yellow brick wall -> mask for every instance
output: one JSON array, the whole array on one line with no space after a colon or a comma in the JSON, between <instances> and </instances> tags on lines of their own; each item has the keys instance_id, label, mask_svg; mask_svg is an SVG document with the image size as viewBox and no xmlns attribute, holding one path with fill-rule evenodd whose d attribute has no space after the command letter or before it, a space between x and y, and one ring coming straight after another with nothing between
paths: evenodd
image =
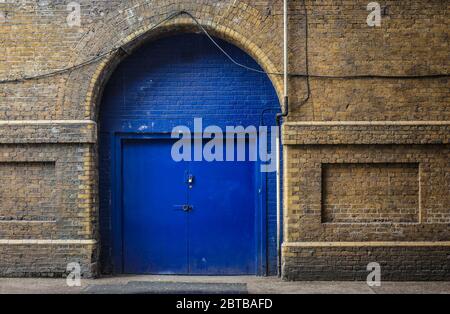
<instances>
[{"instance_id":1,"label":"yellow brick wall","mask_svg":"<svg viewBox=\"0 0 450 314\"><path fill-rule=\"evenodd\" d=\"M449 239L450 204L448 194L448 178L450 98L448 77L432 78L321 78L316 76L355 76L363 75L404 76L449 73L449 7L447 2L439 0L379 1L383 9L381 27L369 27L366 22L368 0L306 0L308 29L302 0L291 0L289 7L289 69L290 73L305 74L307 60L312 76L309 102L302 104L307 94L306 78L295 76L290 77L290 113L284 130L285 158L285 228L284 271L289 279L316 278L333 278L334 263L319 267L316 261L347 254L336 244L332 249L317 248L317 259L302 247L302 243L334 243L346 241L353 252L344 270L364 267L359 254L368 254L350 243L402 241L406 246L399 251L377 247L373 254L379 259L388 256L410 256L415 278L427 278L426 249L414 250L405 243L425 240L424 247L437 243L444 245ZM95 274L97 252L95 242L98 237L97 216L97 156L95 126L102 89L114 68L126 55L121 50L81 67L49 78L0 84L0 151L23 156L23 162L54 162L61 197L55 210L57 223L43 223L41 228L15 226L15 232L2 230L0 242L0 274L17 275L44 275L65 273L62 259L52 264L52 255L61 252L78 256L87 275ZM193 21L185 14L155 29L156 24L172 12L186 10L195 16L211 33L244 49L268 72L282 72L283 30L282 1L160 0L95 1L81 0L81 26L71 28L67 23L67 1L7 1L0 2L0 81L41 74L77 65L122 45L131 52L143 42L172 33L198 31ZM323 164L364 164L369 175L374 163L394 167L399 162L416 165L419 192L410 186L417 198L412 219L399 218L377 224L364 218L364 211L345 216L344 224L333 224L327 205L321 171ZM28 249L42 257L46 251L53 253L36 265L20 261L20 253ZM5 155L0 168L8 172L36 166L11 164L15 161ZM333 185L333 212L345 212L339 205L344 195ZM408 278L407 270L395 272L399 259L393 258L388 267L397 279ZM282 95L282 75L270 75L278 94ZM374 198L362 198L350 203L367 202L358 208L373 208ZM388 193L382 181L371 184L375 193ZM9 243L10 238L43 241L37 249L35 242ZM441 266L434 279L449 276L449 269ZM439 250L434 255L439 263L446 260L445 250ZM68 242L57 242L47 250L50 235ZM352 180L352 175L344 169L338 180ZM363 166L355 181L363 184L364 170ZM398 168L398 177L413 175ZM381 215L387 211L383 203L377 213ZM373 192L358 186L361 191L353 195ZM2 217L11 211L0 206ZM346 272L345 279L360 276L361 272L354 276ZM306 33L308 33L308 55L306 51ZM48 120L63 120L48 124ZM365 121L361 126L353 122ZM4 194L12 191L0 189Z\"/></svg>"}]
</instances>

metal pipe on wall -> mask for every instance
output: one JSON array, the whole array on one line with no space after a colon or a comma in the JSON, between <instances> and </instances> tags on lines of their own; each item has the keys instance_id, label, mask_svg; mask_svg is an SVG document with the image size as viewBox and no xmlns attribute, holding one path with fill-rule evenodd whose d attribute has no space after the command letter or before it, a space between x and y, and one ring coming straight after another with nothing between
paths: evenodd
<instances>
[{"instance_id":1,"label":"metal pipe on wall","mask_svg":"<svg viewBox=\"0 0 450 314\"><path fill-rule=\"evenodd\" d=\"M288 67L288 0L284 0L284 50L283 54L284 58L284 94L285 100L287 96L288 97Z\"/></svg>"},{"instance_id":2,"label":"metal pipe on wall","mask_svg":"<svg viewBox=\"0 0 450 314\"><path fill-rule=\"evenodd\" d=\"M278 271L278 275L281 276L281 247L282 243L281 232L281 215L282 200L281 175L281 159L280 155L281 143L281 132L279 132L276 140L277 168L276 174L277 196L277 245L278 263L277 267ZM284 0L283 8L284 29L283 34L284 32L283 54L284 60L284 109L281 115L277 117L278 125L281 117L286 117L289 112L289 105L288 66L288 0Z\"/></svg>"}]
</instances>

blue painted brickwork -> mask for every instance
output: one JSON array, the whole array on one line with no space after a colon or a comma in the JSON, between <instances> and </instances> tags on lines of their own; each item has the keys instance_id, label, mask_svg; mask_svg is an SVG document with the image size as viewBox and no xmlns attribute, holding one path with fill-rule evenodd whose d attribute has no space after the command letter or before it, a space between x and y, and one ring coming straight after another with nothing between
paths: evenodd
<instances>
[{"instance_id":1,"label":"blue painted brickwork","mask_svg":"<svg viewBox=\"0 0 450 314\"><path fill-rule=\"evenodd\" d=\"M264 116L265 125L275 125L275 115L279 110L279 102L273 86L266 75L246 70L233 64L203 35L185 34L158 40L145 45L121 64L110 79L104 93L100 116L100 212L102 244L102 262L105 272L110 271L111 233L110 213L111 183L110 167L111 157L111 135L117 132L135 132L152 133L171 132L173 127L180 125L193 126L193 118L203 118L204 126L213 125L224 127L228 125L260 126L262 111L267 108L275 108ZM268 193L267 197L269 216L268 236L269 268L271 274L276 273L276 187L274 174L268 174ZM257 63L242 50L223 41L218 40L222 47L241 63L260 69Z\"/></svg>"}]
</instances>

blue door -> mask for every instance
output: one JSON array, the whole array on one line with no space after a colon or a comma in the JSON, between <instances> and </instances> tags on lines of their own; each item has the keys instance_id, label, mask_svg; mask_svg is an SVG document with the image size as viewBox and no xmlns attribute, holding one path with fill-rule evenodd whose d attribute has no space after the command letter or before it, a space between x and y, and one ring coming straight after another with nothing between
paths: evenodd
<instances>
[{"instance_id":1,"label":"blue door","mask_svg":"<svg viewBox=\"0 0 450 314\"><path fill-rule=\"evenodd\" d=\"M235 66L206 36L195 34L181 34L174 36L166 37L144 44L118 66L105 87L99 118L99 205L101 268L105 274L138 273L181 273L236 274L255 273L255 253L258 275L277 274L276 173L262 174L254 163L237 162L215 163L201 162L173 163L170 155L172 142L168 137L175 127L182 125L194 130L194 118L202 117L204 127L216 125L223 130L228 126L258 126L262 124L269 126L275 124L275 115L280 112L278 97L268 76ZM255 60L237 47L216 38L217 43L242 64L262 70ZM186 176L191 173L196 183L190 189L186 182ZM180 205L189 205L193 208L186 214ZM256 225L253 218L256 212Z\"/></svg>"},{"instance_id":2,"label":"blue door","mask_svg":"<svg viewBox=\"0 0 450 314\"><path fill-rule=\"evenodd\" d=\"M122 146L123 162L122 179L123 201L123 264L124 272L137 274L154 273L169 274L173 273L184 274L188 272L188 257L187 253L188 243L187 216L182 210L176 210L175 205L184 204L186 200L185 171L187 166L183 163L174 163L170 158L170 146L171 142L163 140L154 140L150 142L140 141L126 141Z\"/></svg>"},{"instance_id":3,"label":"blue door","mask_svg":"<svg viewBox=\"0 0 450 314\"><path fill-rule=\"evenodd\" d=\"M155 274L234 275L257 274L257 267L256 215L257 201L255 176L256 166L254 162L174 162L171 157L171 146L173 142L168 139L158 140L135 140L125 141L122 146L123 234L123 263L124 273L135 274Z\"/></svg>"}]
</instances>

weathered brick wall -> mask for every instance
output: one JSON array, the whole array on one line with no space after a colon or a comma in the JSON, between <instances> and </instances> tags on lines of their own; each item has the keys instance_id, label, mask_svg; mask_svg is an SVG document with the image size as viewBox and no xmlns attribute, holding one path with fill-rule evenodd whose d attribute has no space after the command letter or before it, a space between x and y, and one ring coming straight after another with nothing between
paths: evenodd
<instances>
[{"instance_id":1,"label":"weathered brick wall","mask_svg":"<svg viewBox=\"0 0 450 314\"><path fill-rule=\"evenodd\" d=\"M369 273L367 266L375 261L381 266L381 281L402 281L406 279L412 281L421 281L425 280L438 281L450 280L450 267L448 247L431 247L427 244L409 245L410 246L374 244L377 246L366 244L357 244L352 243L333 247L312 246L285 248L284 253L284 278L291 280L306 280L310 281L319 280L352 280L365 281Z\"/></svg>"},{"instance_id":2,"label":"weathered brick wall","mask_svg":"<svg viewBox=\"0 0 450 314\"><path fill-rule=\"evenodd\" d=\"M434 126L427 123L416 125L390 122L384 124L384 132L380 129L383 124L348 124L296 123L286 124L284 128L287 185L285 195L286 205L284 221L285 236L283 268L285 277L289 279L364 279L368 274L366 268L369 263L375 262L381 264L385 280L449 279L450 253L449 247L450 229L449 162L450 152L449 140L441 135L449 132L449 125L438 123ZM419 135L428 129L426 138ZM304 136L297 136L309 132Z\"/></svg>"},{"instance_id":3,"label":"weathered brick wall","mask_svg":"<svg viewBox=\"0 0 450 314\"><path fill-rule=\"evenodd\" d=\"M34 276L38 275L49 276L64 275L67 264L73 262L80 262L85 276L92 276L97 270L96 244L96 200L95 195L96 184L94 166L95 158L92 144L96 143L96 127L90 123L81 122L63 126L56 122L20 122L0 123L0 199L0 274L7 276Z\"/></svg>"},{"instance_id":4,"label":"weathered brick wall","mask_svg":"<svg viewBox=\"0 0 450 314\"><path fill-rule=\"evenodd\" d=\"M405 0L379 1L384 13L381 22L381 27L368 27L366 23L367 14L366 7L370 1L361 0L351 1L342 0L332 1L323 0L319 1L307 1L309 16L309 65L311 74L344 75L367 74L392 75L411 75L449 72L450 61L448 57L449 45L449 4L439 0L425 1L409 1ZM448 121L450 113L449 107L448 78L427 80L343 79L330 79L312 78L311 82L312 96L308 104L301 107L295 106L306 95L304 78L293 80L291 84L296 91L291 98L293 105L292 120L319 121L366 121L435 120ZM296 42L292 57L291 71L304 72L305 57L302 40L304 33L303 19L298 19L291 28L291 40ZM301 8L297 8L299 18L302 14Z\"/></svg>"},{"instance_id":5,"label":"weathered brick wall","mask_svg":"<svg viewBox=\"0 0 450 314\"><path fill-rule=\"evenodd\" d=\"M2 238L30 237L33 238L37 236L49 237L55 231L54 228L46 228L45 224L53 224L56 218L56 204L57 199L56 190L56 179L55 164L51 162L9 162L0 164L0 176L4 183L1 187L0 194L2 201L0 207L2 228L0 234Z\"/></svg>"},{"instance_id":6,"label":"weathered brick wall","mask_svg":"<svg viewBox=\"0 0 450 314\"><path fill-rule=\"evenodd\" d=\"M382 164L366 163L357 164L344 163L340 164L322 164L322 223L374 223L378 222L391 223L419 223L419 165L414 163L400 163Z\"/></svg>"},{"instance_id":7,"label":"weathered brick wall","mask_svg":"<svg viewBox=\"0 0 450 314\"><path fill-rule=\"evenodd\" d=\"M428 146L380 145L375 147L366 145L357 146L353 145L343 146L323 146L291 147L287 149L288 160L287 171L287 211L285 219L286 242L324 241L446 241L450 235L448 224L450 220L448 187L450 183L448 175L449 167L448 161L449 155L449 146ZM342 190L334 190L335 195L329 196L338 199L334 202L339 204L339 209L344 210L348 206L347 202L361 204L361 210L357 212L358 216L348 223L324 223L323 210L327 196L325 195L323 177L324 167L331 164L338 168L350 163L355 165L382 164L396 165L400 163L411 165L420 165L420 173L417 177L418 188L417 199L420 210L418 214L417 223L404 223L392 221L386 224L370 221L370 214L364 215L364 207L379 206L373 198L374 194L385 193L386 186L377 187L371 191L369 186L354 186L351 181L343 182ZM381 175L365 179L375 185L384 180ZM353 195L347 199L344 195L353 191L362 191ZM389 211L389 206L382 206L382 210ZM369 221L361 223L362 216ZM371 198L365 198L371 192ZM370 173L367 168L366 175ZM406 198L401 198L404 203ZM404 187L409 188L405 183Z\"/></svg>"},{"instance_id":8,"label":"weathered brick wall","mask_svg":"<svg viewBox=\"0 0 450 314\"><path fill-rule=\"evenodd\" d=\"M0 245L0 264L1 276L8 277L58 277L67 276L66 268L69 263L79 263L81 266L81 272L84 277L95 277L98 272L96 264L98 259L97 247L95 243L86 242L84 243L73 241L42 241L31 244L25 244L19 240L15 241L11 241L6 245L4 244Z\"/></svg>"},{"instance_id":9,"label":"weathered brick wall","mask_svg":"<svg viewBox=\"0 0 450 314\"><path fill-rule=\"evenodd\" d=\"M363 264L369 261L385 261L386 278L405 279L448 279L450 206L449 195L449 138L450 98L448 78L408 79L345 79L311 78L311 97L307 103L300 106L307 93L305 78L291 77L290 84L291 122L305 121L305 125L285 126L285 242L283 263L286 279L361 278ZM63 274L65 270L65 262L73 258L81 261L85 275L95 274L97 259L97 155L95 125L70 120L97 120L102 89L117 63L126 55L118 51L93 63L65 73L43 79L0 84L0 165L1 181L8 180L11 186L1 188L0 217L9 217L0 223L0 275L18 276ZM211 33L244 49L267 71L278 72L282 70L282 1L156 0L99 1L81 0L81 27L69 27L66 21L68 1L22 1L0 0L0 80L35 75L75 65L123 44L131 51L143 40L142 35L148 40L166 33L196 30L193 21L186 16L181 16L155 30L150 29L172 11L186 10L192 13ZM380 1L384 14L381 27L370 27L366 24L368 0L306 0L309 25L309 64L311 75L414 75L449 72L449 11L447 2L439 0ZM389 165L400 163L418 165L418 222L389 218L390 222L375 222L356 209L354 223L333 223L321 216L328 206L323 204L322 164L365 164L369 173L373 163ZM290 5L290 72L305 73L305 17L301 0L291 0ZM408 125L397 124L355 125L350 121L409 121ZM383 242L374 248L370 259L358 243L371 241ZM56 186L57 200L48 201L34 194L47 193L51 186ZM310 256L302 249L306 242L321 247ZM281 76L270 75L279 96L282 91ZM343 121L350 125L316 125L310 121ZM384 184L379 181L372 183L377 193L388 193ZM334 203L342 199L342 192L333 187ZM41 215L43 207L32 205L46 203L52 214ZM404 246L390 249L388 241L402 241ZM393 213L384 205L379 205L377 214ZM372 208L373 198L367 197L363 208ZM440 121L442 124L421 125L426 121ZM370 195L370 191L360 188L357 194ZM340 241L350 241L346 248L337 246ZM408 243L425 240L420 248ZM52 124L37 120L64 120ZM362 168L357 176L362 181L365 173ZM31 181L21 190L26 176ZM347 173L341 180L351 180ZM44 168L42 174L35 171L40 167Z\"/></svg>"}]
</instances>

